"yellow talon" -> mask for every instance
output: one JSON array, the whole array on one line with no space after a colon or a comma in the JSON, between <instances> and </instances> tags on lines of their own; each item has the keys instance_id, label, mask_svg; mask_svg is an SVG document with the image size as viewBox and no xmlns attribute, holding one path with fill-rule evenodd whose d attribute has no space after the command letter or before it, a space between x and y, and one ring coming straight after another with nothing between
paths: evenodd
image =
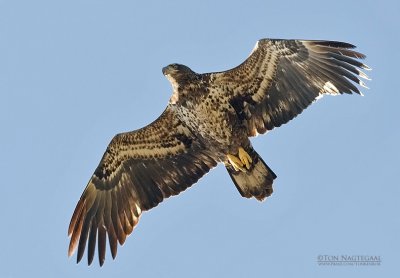
<instances>
[{"instance_id":1,"label":"yellow talon","mask_svg":"<svg viewBox=\"0 0 400 278\"><path fill-rule=\"evenodd\" d=\"M240 147L238 151L238 155L239 157L229 154L227 154L228 161L229 161L236 171L241 171L245 172L247 168L247 170L249 170L252 162L252 160L249 154L241 147Z\"/></svg>"},{"instance_id":2,"label":"yellow talon","mask_svg":"<svg viewBox=\"0 0 400 278\"><path fill-rule=\"evenodd\" d=\"M237 171L244 171L243 164L241 160L237 157L233 155L229 154L227 154L227 157L230 163L234 168Z\"/></svg>"},{"instance_id":3,"label":"yellow talon","mask_svg":"<svg viewBox=\"0 0 400 278\"><path fill-rule=\"evenodd\" d=\"M249 171L252 161L252 160L249 154L241 147L239 147L239 152L238 150L239 154L238 152L239 157L242 162L246 167Z\"/></svg>"}]
</instances>

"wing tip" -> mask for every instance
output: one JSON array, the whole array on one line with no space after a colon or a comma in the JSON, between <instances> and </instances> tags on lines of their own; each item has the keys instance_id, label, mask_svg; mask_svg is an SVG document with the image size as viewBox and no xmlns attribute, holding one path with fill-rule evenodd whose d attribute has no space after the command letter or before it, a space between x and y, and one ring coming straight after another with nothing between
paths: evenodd
<instances>
[{"instance_id":1,"label":"wing tip","mask_svg":"<svg viewBox=\"0 0 400 278\"><path fill-rule=\"evenodd\" d=\"M68 250L68 258L69 258L74 254L75 250L75 246L72 246L70 242L70 244Z\"/></svg>"},{"instance_id":2,"label":"wing tip","mask_svg":"<svg viewBox=\"0 0 400 278\"><path fill-rule=\"evenodd\" d=\"M315 45L319 45L323 46L339 48L352 49L356 48L356 46L350 43L339 41L321 40L313 40L309 41L305 41Z\"/></svg>"},{"instance_id":3,"label":"wing tip","mask_svg":"<svg viewBox=\"0 0 400 278\"><path fill-rule=\"evenodd\" d=\"M363 72L359 70L358 71L358 76L359 76L364 79L370 81L372 80L368 75Z\"/></svg>"},{"instance_id":4,"label":"wing tip","mask_svg":"<svg viewBox=\"0 0 400 278\"><path fill-rule=\"evenodd\" d=\"M364 64L363 63L361 67L366 70L371 71L372 69L372 67L367 66L369 65Z\"/></svg>"}]
</instances>

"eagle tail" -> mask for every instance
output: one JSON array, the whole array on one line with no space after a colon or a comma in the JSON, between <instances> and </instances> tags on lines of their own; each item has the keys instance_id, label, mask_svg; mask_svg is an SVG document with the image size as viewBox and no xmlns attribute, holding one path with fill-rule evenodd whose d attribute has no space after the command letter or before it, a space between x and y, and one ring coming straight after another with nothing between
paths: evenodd
<instances>
[{"instance_id":1,"label":"eagle tail","mask_svg":"<svg viewBox=\"0 0 400 278\"><path fill-rule=\"evenodd\" d=\"M249 198L254 197L258 200L261 201L268 197L272 194L273 190L272 185L274 180L277 176L268 166L258 154L251 146L250 148L246 150L252 159L252 163L250 169L244 172L236 170L229 164L225 165L228 172L240 194L244 197Z\"/></svg>"}]
</instances>

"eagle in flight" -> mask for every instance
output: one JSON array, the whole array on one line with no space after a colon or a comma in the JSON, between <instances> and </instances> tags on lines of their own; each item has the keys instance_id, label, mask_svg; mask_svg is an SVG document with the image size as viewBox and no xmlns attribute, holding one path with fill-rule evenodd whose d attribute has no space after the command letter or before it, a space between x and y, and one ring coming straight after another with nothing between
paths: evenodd
<instances>
[{"instance_id":1,"label":"eagle in flight","mask_svg":"<svg viewBox=\"0 0 400 278\"><path fill-rule=\"evenodd\" d=\"M87 244L88 264L92 263L97 243L100 266L105 262L107 236L112 257L116 257L118 242L121 246L137 224L141 213L156 206L166 198L180 193L192 185L219 163L223 163L240 194L247 198L253 197L261 201L273 193L272 185L276 175L252 147L249 137L265 133L290 121L316 100L325 94L336 95L342 94L361 93L354 83L366 87L360 78L368 79L367 75L359 69L370 70L368 66L360 62L366 56L353 50L355 46L342 42L330 41L262 39L258 41L248 58L241 65L226 71L200 74L181 64L170 64L161 70L171 83L173 90L172 95L166 108L159 118L147 126L131 132L117 134L111 141L79 200L72 217L68 231L70 237L69 256L77 249L77 263L81 260Z\"/></svg>"}]
</instances>

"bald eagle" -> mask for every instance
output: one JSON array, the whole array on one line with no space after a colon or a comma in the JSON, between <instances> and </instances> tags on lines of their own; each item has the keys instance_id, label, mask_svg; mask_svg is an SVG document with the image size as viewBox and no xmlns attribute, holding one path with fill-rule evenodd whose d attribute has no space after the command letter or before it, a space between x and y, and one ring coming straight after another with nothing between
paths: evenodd
<instances>
[{"instance_id":1,"label":"bald eagle","mask_svg":"<svg viewBox=\"0 0 400 278\"><path fill-rule=\"evenodd\" d=\"M78 248L77 263L81 260L87 244L88 264L92 263L97 242L99 262L102 266L105 259L107 236L112 257L116 257L118 242L121 246L137 224L141 213L156 206L166 198L180 193L192 185L219 163L223 163L238 191L243 197L263 200L273 193L272 184L276 176L253 148L249 138L258 134L263 134L290 121L317 99L326 94L334 95L361 93L355 83L365 87L360 78L369 79L363 71L371 69L359 61L364 55L353 50L355 46L344 42L328 41L263 39L257 42L249 57L241 65L226 71L200 74L181 64L171 64L161 70L171 83L173 91L167 107L158 119L141 129L116 135L111 141L79 200L72 217L68 231L70 237L69 256Z\"/></svg>"}]
</instances>

